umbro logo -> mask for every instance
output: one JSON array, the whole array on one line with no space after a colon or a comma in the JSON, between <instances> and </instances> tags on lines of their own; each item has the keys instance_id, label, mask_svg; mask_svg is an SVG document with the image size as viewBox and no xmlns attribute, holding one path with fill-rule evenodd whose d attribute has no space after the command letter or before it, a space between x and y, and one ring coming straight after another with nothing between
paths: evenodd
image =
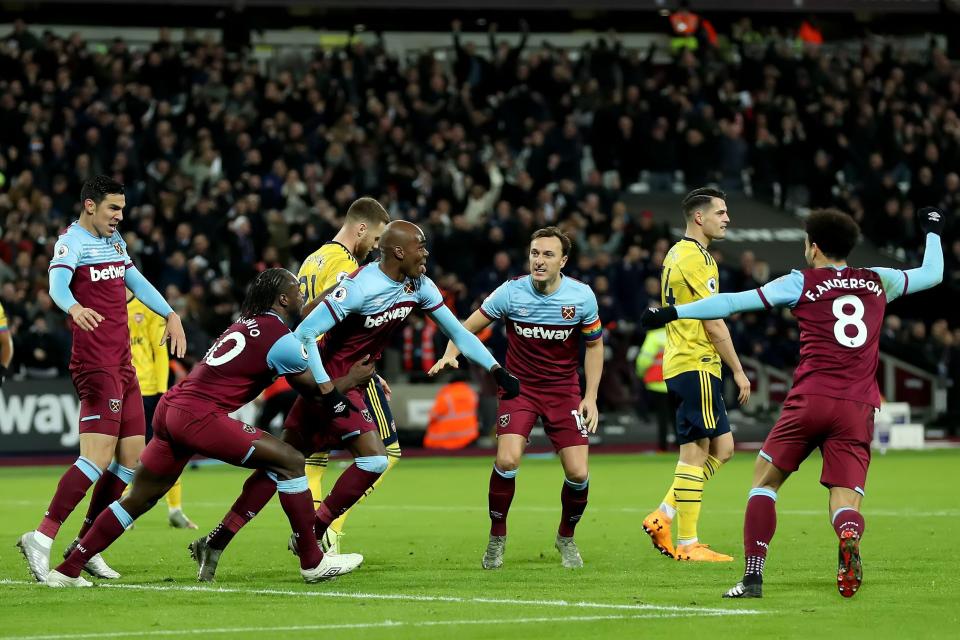
<instances>
[{"instance_id":1,"label":"umbro logo","mask_svg":"<svg viewBox=\"0 0 960 640\"><path fill-rule=\"evenodd\" d=\"M341 568L337 567L331 567L325 571L323 575L328 577L332 577L341 574Z\"/></svg>"},{"instance_id":2,"label":"umbro logo","mask_svg":"<svg viewBox=\"0 0 960 640\"><path fill-rule=\"evenodd\" d=\"M338 402L334 407L334 412L337 413L343 413L346 408L346 404L343 402Z\"/></svg>"},{"instance_id":3,"label":"umbro logo","mask_svg":"<svg viewBox=\"0 0 960 640\"><path fill-rule=\"evenodd\" d=\"M941 214L937 211L933 211L929 213L928 212L928 217L930 220L938 222L941 218Z\"/></svg>"}]
</instances>

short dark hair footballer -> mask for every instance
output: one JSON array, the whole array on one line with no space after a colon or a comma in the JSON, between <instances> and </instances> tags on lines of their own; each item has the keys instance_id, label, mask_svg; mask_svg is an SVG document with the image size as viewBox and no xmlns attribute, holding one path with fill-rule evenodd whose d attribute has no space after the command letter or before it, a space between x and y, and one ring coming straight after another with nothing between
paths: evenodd
<instances>
[{"instance_id":1,"label":"short dark hair footballer","mask_svg":"<svg viewBox=\"0 0 960 640\"><path fill-rule=\"evenodd\" d=\"M292 282L288 278L290 272L282 268L269 268L258 274L249 287L240 309L240 318L249 319L268 312L285 287Z\"/></svg>"},{"instance_id":2,"label":"short dark hair footballer","mask_svg":"<svg viewBox=\"0 0 960 640\"><path fill-rule=\"evenodd\" d=\"M531 237L531 241L540 238L554 237L559 239L562 247L562 256L568 256L572 246L572 242L565 232L556 226L549 226L540 229L534 232Z\"/></svg>"},{"instance_id":3,"label":"short dark hair footballer","mask_svg":"<svg viewBox=\"0 0 960 640\"><path fill-rule=\"evenodd\" d=\"M388 224L390 221L390 215L376 199L369 197L361 197L353 202L347 211L346 218L346 223L360 223L375 224L379 223Z\"/></svg>"},{"instance_id":4,"label":"short dark hair footballer","mask_svg":"<svg viewBox=\"0 0 960 640\"><path fill-rule=\"evenodd\" d=\"M98 175L86 181L82 186L80 197L82 203L89 199L93 200L95 205L99 205L107 195L124 195L124 185L106 175Z\"/></svg>"},{"instance_id":5,"label":"short dark hair footballer","mask_svg":"<svg viewBox=\"0 0 960 640\"><path fill-rule=\"evenodd\" d=\"M806 221L806 232L810 243L815 244L825 256L837 259L846 259L859 240L860 234L860 229L857 223L851 216L840 210L832 208L812 210Z\"/></svg>"},{"instance_id":6,"label":"short dark hair footballer","mask_svg":"<svg viewBox=\"0 0 960 640\"><path fill-rule=\"evenodd\" d=\"M726 199L726 194L722 190L709 187L702 187L691 191L685 196L681 203L681 210L685 218L689 218L695 210L709 203L713 198Z\"/></svg>"}]
</instances>

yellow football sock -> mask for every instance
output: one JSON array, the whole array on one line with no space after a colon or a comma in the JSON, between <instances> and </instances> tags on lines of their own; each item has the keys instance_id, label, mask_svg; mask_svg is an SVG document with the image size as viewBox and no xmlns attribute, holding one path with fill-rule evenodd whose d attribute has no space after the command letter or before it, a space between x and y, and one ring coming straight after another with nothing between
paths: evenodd
<instances>
[{"instance_id":1,"label":"yellow football sock","mask_svg":"<svg viewBox=\"0 0 960 640\"><path fill-rule=\"evenodd\" d=\"M703 466L704 478L705 481L710 480L719 470L723 463L717 458L709 454Z\"/></svg>"},{"instance_id":2,"label":"yellow football sock","mask_svg":"<svg viewBox=\"0 0 960 640\"><path fill-rule=\"evenodd\" d=\"M387 473L398 463L401 456L401 450L398 443L394 443L386 447L388 460L388 464L387 468L384 472L354 505L332 523L330 527L338 534L342 533L347 518L353 509L377 488L382 482Z\"/></svg>"},{"instance_id":3,"label":"yellow football sock","mask_svg":"<svg viewBox=\"0 0 960 640\"><path fill-rule=\"evenodd\" d=\"M322 486L322 480L328 464L329 458L329 452L314 453L305 460L305 469L309 487L315 507L320 505L323 499Z\"/></svg>"},{"instance_id":4,"label":"yellow football sock","mask_svg":"<svg viewBox=\"0 0 960 640\"><path fill-rule=\"evenodd\" d=\"M704 483L704 468L678 462L675 473L674 489L679 521L678 544L688 544L697 540L697 525L701 508L702 494Z\"/></svg>"},{"instance_id":5,"label":"yellow football sock","mask_svg":"<svg viewBox=\"0 0 960 640\"><path fill-rule=\"evenodd\" d=\"M180 477L166 494L166 500L169 510L182 509L182 487L181 480Z\"/></svg>"},{"instance_id":6,"label":"yellow football sock","mask_svg":"<svg viewBox=\"0 0 960 640\"><path fill-rule=\"evenodd\" d=\"M661 503L661 508L671 520L675 516L677 508L674 491L676 486L676 481L675 479L668 489ZM664 505L669 508L664 509Z\"/></svg>"}]
</instances>

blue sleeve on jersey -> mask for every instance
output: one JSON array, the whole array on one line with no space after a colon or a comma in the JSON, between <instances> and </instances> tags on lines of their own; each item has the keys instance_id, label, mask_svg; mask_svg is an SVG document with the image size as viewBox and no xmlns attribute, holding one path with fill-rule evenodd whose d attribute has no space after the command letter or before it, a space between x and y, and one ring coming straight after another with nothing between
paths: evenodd
<instances>
[{"instance_id":1,"label":"blue sleeve on jersey","mask_svg":"<svg viewBox=\"0 0 960 640\"><path fill-rule=\"evenodd\" d=\"M497 362L478 338L463 326L446 306L442 305L430 313L431 317L439 326L443 332L469 360L489 371Z\"/></svg>"},{"instance_id":2,"label":"blue sleeve on jersey","mask_svg":"<svg viewBox=\"0 0 960 640\"><path fill-rule=\"evenodd\" d=\"M63 234L57 241L54 247L54 252L53 257L50 262L50 269L52 272L54 267L67 267L71 272L76 269L82 250L82 244L70 234Z\"/></svg>"},{"instance_id":3,"label":"blue sleeve on jersey","mask_svg":"<svg viewBox=\"0 0 960 640\"><path fill-rule=\"evenodd\" d=\"M306 349L293 333L288 333L275 342L267 354L266 358L268 366L280 375L296 374L301 373L308 368L308 355Z\"/></svg>"},{"instance_id":4,"label":"blue sleeve on jersey","mask_svg":"<svg viewBox=\"0 0 960 640\"><path fill-rule=\"evenodd\" d=\"M354 278L346 278L324 298L322 303L315 308L314 312L321 308L328 307L338 322L342 320L351 313L360 311L364 302L364 292Z\"/></svg>"},{"instance_id":5,"label":"blue sleeve on jersey","mask_svg":"<svg viewBox=\"0 0 960 640\"><path fill-rule=\"evenodd\" d=\"M333 305L327 304L330 298L342 287L338 287L325 298L300 324L297 328L294 335L306 350L308 357L308 365L314 376L315 381L319 384L330 382L330 377L324 369L317 344L317 339L338 324L342 318L338 318L334 314Z\"/></svg>"},{"instance_id":6,"label":"blue sleeve on jersey","mask_svg":"<svg viewBox=\"0 0 960 640\"><path fill-rule=\"evenodd\" d=\"M506 317L509 309L510 291L510 285L511 281L508 280L495 289L483 302L480 308L481 312L488 318L492 320Z\"/></svg>"},{"instance_id":7,"label":"blue sleeve on jersey","mask_svg":"<svg viewBox=\"0 0 960 640\"><path fill-rule=\"evenodd\" d=\"M427 312L431 312L441 306L443 306L443 298L441 293L435 283L428 277L422 276L420 280L419 295L419 299L420 307Z\"/></svg>"},{"instance_id":8,"label":"blue sleeve on jersey","mask_svg":"<svg viewBox=\"0 0 960 640\"><path fill-rule=\"evenodd\" d=\"M67 269L61 268L51 269L49 273L49 294L58 307L68 314L71 307L78 303L70 289L70 283L72 279L73 272Z\"/></svg>"},{"instance_id":9,"label":"blue sleeve on jersey","mask_svg":"<svg viewBox=\"0 0 960 640\"><path fill-rule=\"evenodd\" d=\"M879 275L883 284L888 302L908 293L912 293L928 289L940 283L943 279L944 261L941 240L939 235L929 232L926 237L926 245L923 262L920 267L904 271L896 269L876 267L871 269Z\"/></svg>"},{"instance_id":10,"label":"blue sleeve on jersey","mask_svg":"<svg viewBox=\"0 0 960 640\"><path fill-rule=\"evenodd\" d=\"M803 290L804 280L803 272L793 269L791 272L760 287L760 294L767 307L785 306L794 307L799 300Z\"/></svg>"},{"instance_id":11,"label":"blue sleeve on jersey","mask_svg":"<svg viewBox=\"0 0 960 640\"><path fill-rule=\"evenodd\" d=\"M587 289L587 294L585 297L582 322L585 326L596 322L599 318L598 304L595 295L592 290Z\"/></svg>"},{"instance_id":12,"label":"blue sleeve on jersey","mask_svg":"<svg viewBox=\"0 0 960 640\"><path fill-rule=\"evenodd\" d=\"M675 306L679 319L694 319L703 320L725 318L738 312L764 309L766 306L755 288L749 291L734 293L723 293L714 295L692 303Z\"/></svg>"},{"instance_id":13,"label":"blue sleeve on jersey","mask_svg":"<svg viewBox=\"0 0 960 640\"><path fill-rule=\"evenodd\" d=\"M173 312L172 308L162 295L134 266L131 265L126 267L124 277L125 285L133 293L135 297L146 305L150 309L165 319L169 314Z\"/></svg>"}]
</instances>

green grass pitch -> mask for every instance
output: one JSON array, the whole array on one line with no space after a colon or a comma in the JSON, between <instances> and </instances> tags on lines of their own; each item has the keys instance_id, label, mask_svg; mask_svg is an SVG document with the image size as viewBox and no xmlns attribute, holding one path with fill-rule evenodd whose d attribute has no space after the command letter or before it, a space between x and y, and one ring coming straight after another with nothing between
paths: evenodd
<instances>
[{"instance_id":1,"label":"green grass pitch","mask_svg":"<svg viewBox=\"0 0 960 640\"><path fill-rule=\"evenodd\" d=\"M510 517L505 567L498 571L482 571L479 561L487 538L486 492L491 459L405 459L348 521L345 550L363 552L367 560L358 572L325 584L304 585L286 545L289 528L276 500L236 538L222 560L215 585L198 585L186 546L198 533L168 528L164 503L143 517L104 556L124 578L89 590L52 590L29 582L26 567L14 544L20 534L38 524L62 468L0 468L0 639L200 637L205 638L320 637L379 638L666 638L765 637L915 638L960 637L960 564L952 550L960 536L960 500L952 481L960 462L959 451L896 452L874 458L864 510L868 527L862 548L866 581L855 599L843 600L835 588L836 538L827 520L827 492L817 483L820 460L815 456L783 487L778 504L778 531L770 549L763 600L731 601L719 598L742 572L742 515L755 455L742 452L707 485L700 529L701 539L737 559L729 564L678 563L657 555L640 528L641 519L662 497L676 461L673 455L596 456L592 459L590 504L576 535L586 566L580 571L562 570L553 543L558 519L561 473L558 459L529 458L522 464ZM247 472L225 466L207 466L184 475L185 511L206 531L220 519L238 492ZM53 549L59 554L75 532L86 505L81 505L64 527Z\"/></svg>"}]
</instances>

